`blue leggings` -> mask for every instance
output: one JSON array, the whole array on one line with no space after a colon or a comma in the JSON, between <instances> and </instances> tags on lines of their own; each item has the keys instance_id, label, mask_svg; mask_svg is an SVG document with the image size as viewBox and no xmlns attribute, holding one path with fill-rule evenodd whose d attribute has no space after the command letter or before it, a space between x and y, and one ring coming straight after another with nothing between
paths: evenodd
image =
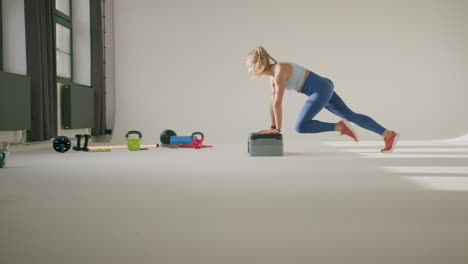
<instances>
[{"instance_id":1,"label":"blue leggings","mask_svg":"<svg viewBox=\"0 0 468 264\"><path fill-rule=\"evenodd\" d=\"M334 90L333 82L327 78L322 77L312 72L311 71L305 82L302 92L308 96L309 96L299 114L295 126L296 131L299 133L318 133L336 130L335 129L335 123L328 123L316 120L312 120L324 107L331 112L338 116L356 124L361 127L374 132L381 136L386 129L368 116L356 113L349 109L343 101Z\"/></svg>"}]
</instances>

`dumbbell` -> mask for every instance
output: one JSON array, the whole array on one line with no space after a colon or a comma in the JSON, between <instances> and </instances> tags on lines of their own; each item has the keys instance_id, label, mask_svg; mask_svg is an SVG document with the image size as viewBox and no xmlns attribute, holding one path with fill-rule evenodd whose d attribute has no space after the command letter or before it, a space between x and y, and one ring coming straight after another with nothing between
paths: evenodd
<instances>
[{"instance_id":1,"label":"dumbbell","mask_svg":"<svg viewBox=\"0 0 468 264\"><path fill-rule=\"evenodd\" d=\"M89 151L88 146L89 139L91 138L91 135L87 134L85 136L84 134L85 140L84 147L80 150L85 151L87 151L85 152Z\"/></svg>"},{"instance_id":2,"label":"dumbbell","mask_svg":"<svg viewBox=\"0 0 468 264\"><path fill-rule=\"evenodd\" d=\"M73 150L77 151L81 151L82 150L81 145L81 138L84 136L77 134L79 135L75 135L75 136L77 140L77 146L73 147Z\"/></svg>"}]
</instances>

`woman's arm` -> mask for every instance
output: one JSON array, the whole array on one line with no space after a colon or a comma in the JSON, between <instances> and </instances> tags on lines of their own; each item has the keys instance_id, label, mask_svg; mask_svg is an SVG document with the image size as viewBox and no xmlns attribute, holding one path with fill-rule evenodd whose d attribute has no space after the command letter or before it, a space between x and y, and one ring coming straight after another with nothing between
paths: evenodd
<instances>
[{"instance_id":1,"label":"woman's arm","mask_svg":"<svg viewBox=\"0 0 468 264\"><path fill-rule=\"evenodd\" d=\"M282 126L282 101L284 93L286 86L286 74L282 64L277 66L278 69L271 83L272 89L272 100L270 106L270 114L272 122L272 125L276 126L277 129L274 129L261 131L258 133L265 134L271 134L275 133L275 134L279 133Z\"/></svg>"},{"instance_id":2,"label":"woman's arm","mask_svg":"<svg viewBox=\"0 0 468 264\"><path fill-rule=\"evenodd\" d=\"M272 88L272 90L271 101L269 109L271 120L271 124L272 126L276 126L275 116L274 111L273 104L274 106L275 92L275 87L273 79L270 80L270 84Z\"/></svg>"},{"instance_id":3,"label":"woman's arm","mask_svg":"<svg viewBox=\"0 0 468 264\"><path fill-rule=\"evenodd\" d=\"M274 81L275 93L274 91L273 109L275 120L276 127L281 130L282 124L282 101L286 86L286 77L285 70L281 68L284 65L279 65L278 73L275 76Z\"/></svg>"},{"instance_id":4,"label":"woman's arm","mask_svg":"<svg viewBox=\"0 0 468 264\"><path fill-rule=\"evenodd\" d=\"M269 109L271 120L271 126L273 126L277 127L276 124L274 111L274 107L275 91L274 81L272 78L270 81L270 84L272 88L271 102L270 103ZM264 134L275 132L277 130L272 129L268 129L266 130L262 130L257 132L257 133Z\"/></svg>"}]
</instances>

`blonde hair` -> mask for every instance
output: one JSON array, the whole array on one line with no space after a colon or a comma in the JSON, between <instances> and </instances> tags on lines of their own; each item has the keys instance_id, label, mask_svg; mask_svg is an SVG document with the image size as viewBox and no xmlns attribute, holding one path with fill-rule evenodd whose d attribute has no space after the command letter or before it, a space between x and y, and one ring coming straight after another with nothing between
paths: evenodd
<instances>
[{"instance_id":1,"label":"blonde hair","mask_svg":"<svg viewBox=\"0 0 468 264\"><path fill-rule=\"evenodd\" d=\"M261 78L264 74L264 72L270 64L270 62L277 63L277 61L271 56L269 54L262 46L259 46L255 48L255 49L248 53L246 59L251 61L251 63L255 65L252 71L251 76L253 78Z\"/></svg>"}]
</instances>

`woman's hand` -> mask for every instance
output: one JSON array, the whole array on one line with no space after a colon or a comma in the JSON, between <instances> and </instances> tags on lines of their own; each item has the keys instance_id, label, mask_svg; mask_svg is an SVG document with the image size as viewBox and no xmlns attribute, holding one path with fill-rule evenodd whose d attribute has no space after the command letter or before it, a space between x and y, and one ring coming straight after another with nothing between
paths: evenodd
<instances>
[{"instance_id":1,"label":"woman's hand","mask_svg":"<svg viewBox=\"0 0 468 264\"><path fill-rule=\"evenodd\" d=\"M262 130L255 133L257 134L265 134L265 132L269 131L272 129L268 130Z\"/></svg>"}]
</instances>

